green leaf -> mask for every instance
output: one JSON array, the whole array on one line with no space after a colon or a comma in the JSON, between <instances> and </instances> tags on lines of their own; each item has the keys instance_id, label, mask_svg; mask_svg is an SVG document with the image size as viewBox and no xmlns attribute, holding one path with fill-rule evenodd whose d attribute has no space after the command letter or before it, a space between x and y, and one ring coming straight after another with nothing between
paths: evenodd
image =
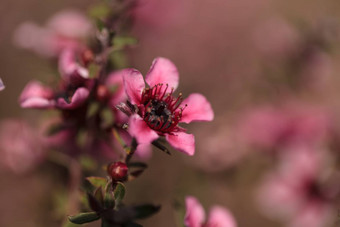
<instances>
[{"instance_id":1,"label":"green leaf","mask_svg":"<svg viewBox=\"0 0 340 227\"><path fill-rule=\"evenodd\" d=\"M66 129L68 127L62 124L55 124L51 126L50 127L47 131L46 134L48 136L52 136Z\"/></svg>"},{"instance_id":2,"label":"green leaf","mask_svg":"<svg viewBox=\"0 0 340 227\"><path fill-rule=\"evenodd\" d=\"M104 200L104 205L106 209L113 209L115 205L115 201L114 194L112 192L108 191L105 193Z\"/></svg>"},{"instance_id":3,"label":"green leaf","mask_svg":"<svg viewBox=\"0 0 340 227\"><path fill-rule=\"evenodd\" d=\"M107 179L102 177L87 177L86 180L91 183L94 187L98 188L99 187L105 188L105 187L107 183Z\"/></svg>"},{"instance_id":4,"label":"green leaf","mask_svg":"<svg viewBox=\"0 0 340 227\"><path fill-rule=\"evenodd\" d=\"M146 168L149 166L145 163L141 162L132 162L128 163L128 165L129 169L130 167L135 168L133 167L140 168Z\"/></svg>"},{"instance_id":5,"label":"green leaf","mask_svg":"<svg viewBox=\"0 0 340 227\"><path fill-rule=\"evenodd\" d=\"M102 128L106 128L112 125L114 121L114 116L112 110L108 108L106 108L102 110L101 115L102 121L101 126Z\"/></svg>"},{"instance_id":6,"label":"green leaf","mask_svg":"<svg viewBox=\"0 0 340 227\"><path fill-rule=\"evenodd\" d=\"M69 221L75 224L82 224L92 222L97 220L101 217L95 212L88 212L86 213L81 213L77 215L68 217Z\"/></svg>"},{"instance_id":7,"label":"green leaf","mask_svg":"<svg viewBox=\"0 0 340 227\"><path fill-rule=\"evenodd\" d=\"M89 118L93 117L98 111L100 106L98 102L92 102L89 107L87 112L87 116L85 117Z\"/></svg>"},{"instance_id":8,"label":"green leaf","mask_svg":"<svg viewBox=\"0 0 340 227\"><path fill-rule=\"evenodd\" d=\"M121 202L123 199L125 195L125 188L124 184L123 184L119 182L115 185L114 192L113 191L114 195L114 198L116 202L116 206L118 206Z\"/></svg>"},{"instance_id":9,"label":"green leaf","mask_svg":"<svg viewBox=\"0 0 340 227\"><path fill-rule=\"evenodd\" d=\"M135 206L134 209L135 213L136 211L135 218L139 219L143 219L148 217L156 213L160 210L161 207L160 206L156 206L151 204L145 204L147 205L143 205Z\"/></svg>"},{"instance_id":10,"label":"green leaf","mask_svg":"<svg viewBox=\"0 0 340 227\"><path fill-rule=\"evenodd\" d=\"M104 199L102 187L99 187L99 189L98 187L94 193L94 196L97 201L102 205L103 205L104 201Z\"/></svg>"},{"instance_id":11,"label":"green leaf","mask_svg":"<svg viewBox=\"0 0 340 227\"><path fill-rule=\"evenodd\" d=\"M97 168L97 164L95 160L92 158L88 156L81 156L79 160L81 166L83 170L92 171L96 169Z\"/></svg>"},{"instance_id":12,"label":"green leaf","mask_svg":"<svg viewBox=\"0 0 340 227\"><path fill-rule=\"evenodd\" d=\"M111 10L110 6L107 5L109 4L101 3L103 4L98 4L92 7L89 11L89 16L93 18L104 18L108 17L111 12Z\"/></svg>"},{"instance_id":13,"label":"green leaf","mask_svg":"<svg viewBox=\"0 0 340 227\"><path fill-rule=\"evenodd\" d=\"M100 66L94 63L91 63L88 67L89 72L89 76L90 78L94 78L98 77L100 69Z\"/></svg>"},{"instance_id":14,"label":"green leaf","mask_svg":"<svg viewBox=\"0 0 340 227\"><path fill-rule=\"evenodd\" d=\"M124 48L128 46L132 46L137 44L138 42L139 41L135 38L130 36L124 36L126 37L120 36L116 36L115 38L114 36L112 43L114 48L119 50Z\"/></svg>"}]
</instances>

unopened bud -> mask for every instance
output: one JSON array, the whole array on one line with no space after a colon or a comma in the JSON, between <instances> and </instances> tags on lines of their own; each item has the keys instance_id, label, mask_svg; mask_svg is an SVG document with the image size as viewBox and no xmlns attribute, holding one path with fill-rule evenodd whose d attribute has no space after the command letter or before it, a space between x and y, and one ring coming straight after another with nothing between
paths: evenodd
<instances>
[{"instance_id":1,"label":"unopened bud","mask_svg":"<svg viewBox=\"0 0 340 227\"><path fill-rule=\"evenodd\" d=\"M110 97L110 93L106 86L103 85L99 85L96 92L96 96L98 100L103 102L104 101L105 101Z\"/></svg>"},{"instance_id":2,"label":"unopened bud","mask_svg":"<svg viewBox=\"0 0 340 227\"><path fill-rule=\"evenodd\" d=\"M84 50L81 54L81 58L83 62L84 66L88 66L94 59L94 55L92 51L88 49L86 50Z\"/></svg>"},{"instance_id":3,"label":"unopened bud","mask_svg":"<svg viewBox=\"0 0 340 227\"><path fill-rule=\"evenodd\" d=\"M107 169L108 173L114 181L121 181L125 179L127 175L128 171L128 168L126 164L122 162L115 162L111 164L110 164Z\"/></svg>"}]
</instances>

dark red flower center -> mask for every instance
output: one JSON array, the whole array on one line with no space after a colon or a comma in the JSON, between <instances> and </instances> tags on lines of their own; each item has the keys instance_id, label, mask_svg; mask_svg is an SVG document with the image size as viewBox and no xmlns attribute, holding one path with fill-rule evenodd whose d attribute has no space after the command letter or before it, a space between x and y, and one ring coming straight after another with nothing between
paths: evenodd
<instances>
[{"instance_id":1,"label":"dark red flower center","mask_svg":"<svg viewBox=\"0 0 340 227\"><path fill-rule=\"evenodd\" d=\"M173 93L174 89L172 88L170 92L168 92L168 84L164 85L162 84L158 84L150 88L145 88L142 93L141 102L144 106L144 107L140 114L149 127L156 131L160 133L168 133L177 132L180 128L176 127L181 119L184 108L180 106L183 101L181 92L177 98L173 97Z\"/></svg>"}]
</instances>

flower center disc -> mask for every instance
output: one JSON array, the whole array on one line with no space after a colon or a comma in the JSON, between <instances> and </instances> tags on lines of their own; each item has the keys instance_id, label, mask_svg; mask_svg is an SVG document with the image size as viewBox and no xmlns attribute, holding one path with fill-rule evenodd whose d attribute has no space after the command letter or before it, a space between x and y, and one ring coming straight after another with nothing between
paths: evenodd
<instances>
[{"instance_id":1,"label":"flower center disc","mask_svg":"<svg viewBox=\"0 0 340 227\"><path fill-rule=\"evenodd\" d=\"M144 110L142 114L143 119L149 126L151 128L160 133L170 133L177 131L176 127L181 119L183 108L179 107L182 101L181 93L177 98L172 97L173 89L167 94L168 86L167 84L164 89L162 84L158 84L153 87L145 89L142 94L142 103L144 106Z\"/></svg>"}]
</instances>

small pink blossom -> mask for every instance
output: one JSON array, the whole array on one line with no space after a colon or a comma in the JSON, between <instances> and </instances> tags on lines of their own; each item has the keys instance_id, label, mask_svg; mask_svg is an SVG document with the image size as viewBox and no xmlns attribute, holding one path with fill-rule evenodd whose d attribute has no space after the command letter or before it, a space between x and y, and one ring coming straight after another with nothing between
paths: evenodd
<instances>
[{"instance_id":1,"label":"small pink blossom","mask_svg":"<svg viewBox=\"0 0 340 227\"><path fill-rule=\"evenodd\" d=\"M325 157L325 153L303 146L291 147L286 151L281 153L281 161L276 171L267 175L264 180L258 192L258 201L264 214L276 218L286 221L290 227L306 226L319 227L327 226L332 220L333 211L332 204L332 195L325 188L323 180L327 175L325 175L327 163Z\"/></svg>"},{"instance_id":2,"label":"small pink blossom","mask_svg":"<svg viewBox=\"0 0 340 227\"><path fill-rule=\"evenodd\" d=\"M158 58L154 60L149 71L145 77L145 80L148 86L146 86L142 75L139 71L132 69L125 69L123 77L125 90L130 102L138 108L137 113L131 116L129 122L129 133L136 138L139 144L149 144L160 136L164 136L167 141L175 148L189 155L193 155L195 151L194 135L185 133L186 130L177 125L182 122L189 123L192 121L209 121L213 120L214 114L210 104L205 97L200 94L192 94L187 98L182 101L182 93L177 97L172 96L178 85L179 77L177 69L173 63L169 60L164 58Z\"/></svg>"},{"instance_id":3,"label":"small pink blossom","mask_svg":"<svg viewBox=\"0 0 340 227\"><path fill-rule=\"evenodd\" d=\"M330 118L327 113L320 108L310 107L311 106L292 104L294 105L288 105L281 107L274 107L268 106L260 107L250 111L240 118L240 123L239 132L244 140L249 144L258 146L261 148L269 149L278 148L289 144L300 143L312 145L318 144L326 138L330 131Z\"/></svg>"},{"instance_id":4,"label":"small pink blossom","mask_svg":"<svg viewBox=\"0 0 340 227\"><path fill-rule=\"evenodd\" d=\"M0 123L0 150L1 158L0 162L3 166L17 174L21 174L33 169L35 167L44 159L45 153L45 148L43 142L41 133L34 129L25 122L17 120L7 120Z\"/></svg>"},{"instance_id":5,"label":"small pink blossom","mask_svg":"<svg viewBox=\"0 0 340 227\"><path fill-rule=\"evenodd\" d=\"M237 225L235 220L231 213L227 209L220 206L213 206L210 211L207 222L206 219L204 210L202 206L196 198L191 196L187 196L189 197L186 197L186 211L184 223L186 227L236 227Z\"/></svg>"},{"instance_id":6,"label":"small pink blossom","mask_svg":"<svg viewBox=\"0 0 340 227\"><path fill-rule=\"evenodd\" d=\"M89 90L84 87L80 87L73 91L64 91L57 92L48 87L43 85L37 81L33 81L28 83L20 96L19 101L22 108L32 108L45 109L52 108L69 109L73 109L78 107L82 105L87 99L89 95ZM67 94L70 92L71 95Z\"/></svg>"},{"instance_id":7,"label":"small pink blossom","mask_svg":"<svg viewBox=\"0 0 340 227\"><path fill-rule=\"evenodd\" d=\"M55 57L59 55L64 48L78 48L83 46L84 41L90 34L93 26L89 20L82 14L77 11L71 10L64 10L54 15L47 23L44 28L32 22L26 22L19 26L14 35L14 42L20 47L32 50L41 55L49 57Z\"/></svg>"},{"instance_id":8,"label":"small pink blossom","mask_svg":"<svg viewBox=\"0 0 340 227\"><path fill-rule=\"evenodd\" d=\"M65 48L61 53L59 57L59 70L60 74L64 81L65 81L72 84L76 84L80 82L85 79L89 79L89 72L87 68L83 66L78 62L77 61L77 57L78 51L75 50L71 48Z\"/></svg>"}]
</instances>

